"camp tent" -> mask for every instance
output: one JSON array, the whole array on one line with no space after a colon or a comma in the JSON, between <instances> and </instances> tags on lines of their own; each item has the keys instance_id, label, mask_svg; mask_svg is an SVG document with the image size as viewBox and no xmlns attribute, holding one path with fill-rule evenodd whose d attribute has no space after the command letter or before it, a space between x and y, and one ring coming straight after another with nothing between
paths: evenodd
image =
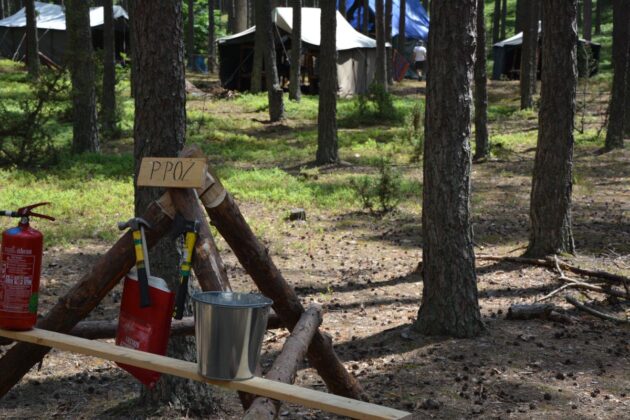
<instances>
[{"instance_id":1,"label":"camp tent","mask_svg":"<svg viewBox=\"0 0 630 420\"><path fill-rule=\"evenodd\" d=\"M66 38L66 24L64 8L59 5L39 2L35 2L37 29L40 52L57 63L64 62ZM26 13L24 7L15 14L0 21L0 55L12 59L22 59L26 52ZM128 16L125 10L119 6L114 6L113 12L115 29L116 52L118 57L121 51L125 51L128 44L128 31L127 26ZM103 32L104 18L103 7L90 8L90 24L92 28L92 39L95 50L103 47Z\"/></svg>"},{"instance_id":2,"label":"camp tent","mask_svg":"<svg viewBox=\"0 0 630 420\"><path fill-rule=\"evenodd\" d=\"M338 57L337 64L339 96L348 96L366 91L374 77L376 50L376 41L358 32L337 11L337 28L336 33ZM226 88L237 90L249 90L250 84L256 27L254 26L240 33L218 39L221 84ZM304 84L307 80L312 93L317 92L318 78L317 64L320 42L320 8L302 8L302 63ZM291 44L290 39L293 17L292 8L274 8L272 15L274 38L276 46L279 74L288 77Z\"/></svg>"},{"instance_id":3,"label":"camp tent","mask_svg":"<svg viewBox=\"0 0 630 420\"><path fill-rule=\"evenodd\" d=\"M520 75L521 56L521 52L523 40L523 33L521 32L513 36L497 43L493 45L493 68L492 79L499 80L502 78L513 79L519 79ZM587 73L592 76L597 73L600 54L601 45L593 42L587 41L583 39L578 39L578 69L581 77ZM587 50L590 55L590 70L585 72L584 67ZM542 34L540 22L539 23L539 34L538 47L540 53L541 34ZM539 58L538 63L538 71L540 71L541 61Z\"/></svg>"},{"instance_id":4,"label":"camp tent","mask_svg":"<svg viewBox=\"0 0 630 420\"><path fill-rule=\"evenodd\" d=\"M405 38L416 41L421 40L428 41L429 19L426 11L419 0L406 0L405 28ZM364 13L363 6L363 0L350 0L346 2L347 13L346 17L353 27L360 31L362 27L362 23L365 15L369 20L369 31L374 32L375 9L376 0L368 0L369 8L368 13ZM392 0L392 39L399 35L400 8L400 0Z\"/></svg>"}]
</instances>

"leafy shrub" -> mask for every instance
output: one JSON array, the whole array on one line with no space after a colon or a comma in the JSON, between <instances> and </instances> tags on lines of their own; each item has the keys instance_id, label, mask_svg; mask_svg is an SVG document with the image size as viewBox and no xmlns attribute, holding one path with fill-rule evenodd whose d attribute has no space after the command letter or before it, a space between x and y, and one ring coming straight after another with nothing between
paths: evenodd
<instances>
[{"instance_id":1,"label":"leafy shrub","mask_svg":"<svg viewBox=\"0 0 630 420\"><path fill-rule=\"evenodd\" d=\"M57 151L54 146L51 136L46 126L52 120L65 110L62 100L68 98L70 85L66 72L42 72L38 80L29 82L30 93L27 98L16 103L0 103L0 166L13 166L29 168L44 166L55 161L57 157Z\"/></svg>"},{"instance_id":2,"label":"leafy shrub","mask_svg":"<svg viewBox=\"0 0 630 420\"><path fill-rule=\"evenodd\" d=\"M400 202L402 197L402 177L399 171L394 168L388 158L381 158L378 165L378 171L379 173L377 177L364 176L353 179L351 184L360 200L363 208L371 213L385 214L394 210Z\"/></svg>"},{"instance_id":3,"label":"leafy shrub","mask_svg":"<svg viewBox=\"0 0 630 420\"><path fill-rule=\"evenodd\" d=\"M381 85L376 83L372 83L367 94L361 94L356 96L355 103L355 116L351 116L350 119L357 120L355 123L371 124L389 121L390 122L402 120L402 114L394 105L393 96Z\"/></svg>"}]
</instances>

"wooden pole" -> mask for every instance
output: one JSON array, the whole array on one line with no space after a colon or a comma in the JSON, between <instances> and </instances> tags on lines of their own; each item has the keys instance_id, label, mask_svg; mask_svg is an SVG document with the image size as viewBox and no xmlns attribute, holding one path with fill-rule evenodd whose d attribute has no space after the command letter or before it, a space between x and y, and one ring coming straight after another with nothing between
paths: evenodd
<instances>
[{"instance_id":1,"label":"wooden pole","mask_svg":"<svg viewBox=\"0 0 630 420\"><path fill-rule=\"evenodd\" d=\"M294 328L292 333L287 339L280 354L276 359L268 373L265 375L265 379L291 384L295 381L296 374L300 363L304 358L313 336L322 322L322 307L313 305L304 312ZM263 418L276 419L281 403L279 400L274 400L264 397L258 397L253 402L245 414L244 419L248 420L265 419Z\"/></svg>"},{"instance_id":2,"label":"wooden pole","mask_svg":"<svg viewBox=\"0 0 630 420\"><path fill-rule=\"evenodd\" d=\"M274 301L273 308L291 332L304 311L303 307L293 288L289 285L273 262L267 250L254 234L241 213L239 208L215 176L208 172L205 187L198 190L200 198L213 224L231 247L240 262L262 293ZM315 334L308 351L308 358L311 364L318 371L331 393L361 400L366 397L359 383L345 368L335 353L331 338L318 330ZM203 157L201 150L195 147L189 147L182 153L182 157Z\"/></svg>"},{"instance_id":3,"label":"wooden pole","mask_svg":"<svg viewBox=\"0 0 630 420\"><path fill-rule=\"evenodd\" d=\"M220 380L215 380L203 377L198 372L197 363L171 358L98 341L94 340L88 340L59 333L35 328L29 331L11 331L0 329L0 335L15 340L25 341L45 346L54 347L61 350L70 351L130 365L166 374L173 375L229 389L253 393L302 405L312 408L328 411L335 414L363 419L411 419L411 413L370 403L350 399L302 387L281 383L258 377L238 381Z\"/></svg>"},{"instance_id":4,"label":"wooden pole","mask_svg":"<svg viewBox=\"0 0 630 420\"><path fill-rule=\"evenodd\" d=\"M133 240L130 232L126 232L96 263L64 297L60 298L56 305L36 324L39 329L68 333L80 321L86 317L100 302L105 295L128 273L135 263ZM0 360L0 398L6 394L35 364L39 363L51 348L24 343L18 343L7 352ZM142 217L151 224L152 228L146 231L147 247L152 248L164 234L168 232L172 221L168 214L174 210L162 206L169 206L168 201L162 204L158 201L150 204Z\"/></svg>"}]
</instances>

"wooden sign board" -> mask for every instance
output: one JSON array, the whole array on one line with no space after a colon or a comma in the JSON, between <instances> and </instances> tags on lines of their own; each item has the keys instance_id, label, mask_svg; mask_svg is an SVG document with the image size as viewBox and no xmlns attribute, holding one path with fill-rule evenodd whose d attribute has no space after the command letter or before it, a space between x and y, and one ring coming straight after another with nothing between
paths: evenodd
<instances>
[{"instance_id":1,"label":"wooden sign board","mask_svg":"<svg viewBox=\"0 0 630 420\"><path fill-rule=\"evenodd\" d=\"M142 160L137 182L138 186L166 187L175 188L199 188L203 186L207 169L206 158L176 158L154 157L145 157Z\"/></svg>"}]
</instances>

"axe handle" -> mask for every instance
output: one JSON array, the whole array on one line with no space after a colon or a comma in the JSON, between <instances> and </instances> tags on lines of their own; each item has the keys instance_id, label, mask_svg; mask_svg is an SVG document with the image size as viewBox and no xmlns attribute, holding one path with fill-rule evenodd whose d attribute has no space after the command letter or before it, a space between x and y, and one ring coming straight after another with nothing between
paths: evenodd
<instances>
[{"instance_id":1,"label":"axe handle","mask_svg":"<svg viewBox=\"0 0 630 420\"><path fill-rule=\"evenodd\" d=\"M184 251L185 253L180 271L180 281L176 296L175 306L173 316L174 319L178 320L183 318L184 308L188 290L188 282L190 275L192 256L197 237L197 232L191 231L187 231L185 237L185 242Z\"/></svg>"},{"instance_id":2,"label":"axe handle","mask_svg":"<svg viewBox=\"0 0 630 420\"><path fill-rule=\"evenodd\" d=\"M145 265L144 244L144 236L140 230L134 230L132 233L136 257L136 261L137 271L140 289L140 305L142 308L151 306L151 303L149 293L149 288L147 268Z\"/></svg>"}]
</instances>

